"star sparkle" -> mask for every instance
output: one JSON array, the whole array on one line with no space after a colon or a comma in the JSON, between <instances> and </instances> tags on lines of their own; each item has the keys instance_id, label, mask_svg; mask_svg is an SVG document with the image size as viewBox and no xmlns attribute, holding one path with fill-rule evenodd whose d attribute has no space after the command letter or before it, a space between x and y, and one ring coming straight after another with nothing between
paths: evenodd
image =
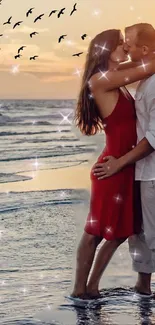
<instances>
[{"instance_id":1,"label":"star sparkle","mask_svg":"<svg viewBox=\"0 0 155 325\"><path fill-rule=\"evenodd\" d=\"M93 94L90 94L88 95L89 99L90 99L94 98Z\"/></svg>"},{"instance_id":2,"label":"star sparkle","mask_svg":"<svg viewBox=\"0 0 155 325\"><path fill-rule=\"evenodd\" d=\"M98 80L102 79L103 78L104 78L109 81L109 80L106 76L107 72L104 72L99 69L99 70L101 74L100 78Z\"/></svg>"},{"instance_id":3,"label":"star sparkle","mask_svg":"<svg viewBox=\"0 0 155 325\"><path fill-rule=\"evenodd\" d=\"M122 198L120 194L116 194L118 195L114 196L114 199L116 203L121 203L122 202Z\"/></svg>"},{"instance_id":4,"label":"star sparkle","mask_svg":"<svg viewBox=\"0 0 155 325\"><path fill-rule=\"evenodd\" d=\"M125 81L128 82L129 82L130 78L129 80L129 77L125 77Z\"/></svg>"},{"instance_id":5,"label":"star sparkle","mask_svg":"<svg viewBox=\"0 0 155 325\"><path fill-rule=\"evenodd\" d=\"M62 114L64 113L59 112L63 117L63 118L59 124L59 125L63 123L65 121L70 124L72 124L72 123L68 118L72 112L71 112L65 116L65 115Z\"/></svg>"},{"instance_id":6,"label":"star sparkle","mask_svg":"<svg viewBox=\"0 0 155 325\"><path fill-rule=\"evenodd\" d=\"M78 75L80 78L82 70L76 69L75 73L72 73Z\"/></svg>"},{"instance_id":7,"label":"star sparkle","mask_svg":"<svg viewBox=\"0 0 155 325\"><path fill-rule=\"evenodd\" d=\"M72 46L75 44L72 40L68 40L65 42L67 44L65 45Z\"/></svg>"},{"instance_id":8,"label":"star sparkle","mask_svg":"<svg viewBox=\"0 0 155 325\"><path fill-rule=\"evenodd\" d=\"M106 227L105 229L106 233L112 233L113 231L112 232L112 227Z\"/></svg>"},{"instance_id":9,"label":"star sparkle","mask_svg":"<svg viewBox=\"0 0 155 325\"><path fill-rule=\"evenodd\" d=\"M106 46L106 42L103 46L101 45L95 44L95 48L100 48L101 49L101 53L103 53L105 51L109 51L109 50Z\"/></svg>"},{"instance_id":10,"label":"star sparkle","mask_svg":"<svg viewBox=\"0 0 155 325\"><path fill-rule=\"evenodd\" d=\"M19 73L19 65L12 65L10 73L11 72L12 74L16 74Z\"/></svg>"},{"instance_id":11,"label":"star sparkle","mask_svg":"<svg viewBox=\"0 0 155 325\"><path fill-rule=\"evenodd\" d=\"M142 63L140 66L141 67L145 70L143 71L146 71L146 66L150 63L144 63L143 59L142 61L141 59Z\"/></svg>"},{"instance_id":12,"label":"star sparkle","mask_svg":"<svg viewBox=\"0 0 155 325\"><path fill-rule=\"evenodd\" d=\"M91 217L87 222L91 224L92 226L92 224L97 222L97 220L93 219L92 215Z\"/></svg>"},{"instance_id":13,"label":"star sparkle","mask_svg":"<svg viewBox=\"0 0 155 325\"><path fill-rule=\"evenodd\" d=\"M96 17L100 15L101 11L99 9L95 9L92 14L93 16L97 16Z\"/></svg>"},{"instance_id":14,"label":"star sparkle","mask_svg":"<svg viewBox=\"0 0 155 325\"><path fill-rule=\"evenodd\" d=\"M135 258L139 256L140 256L142 255L135 250L134 252L131 252L131 255Z\"/></svg>"}]
</instances>

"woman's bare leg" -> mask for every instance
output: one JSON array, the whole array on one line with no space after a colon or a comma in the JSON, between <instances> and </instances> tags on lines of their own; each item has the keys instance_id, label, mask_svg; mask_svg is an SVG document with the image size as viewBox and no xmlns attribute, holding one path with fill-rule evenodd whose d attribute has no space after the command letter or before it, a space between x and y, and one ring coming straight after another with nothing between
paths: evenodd
<instances>
[{"instance_id":1,"label":"woman's bare leg","mask_svg":"<svg viewBox=\"0 0 155 325\"><path fill-rule=\"evenodd\" d=\"M70 295L73 297L78 297L85 298L86 296L86 286L88 278L89 273L92 265L95 254L96 249L99 243L101 242L102 238L97 237L86 233L85 231L80 241L77 252L76 271L75 282L72 294Z\"/></svg>"},{"instance_id":2,"label":"woman's bare leg","mask_svg":"<svg viewBox=\"0 0 155 325\"><path fill-rule=\"evenodd\" d=\"M102 275L105 269L113 255L116 250L120 244L121 244L127 239L125 238L123 239L118 239L111 241L106 241L101 247L98 252L93 269L88 282L87 287L87 294L89 297L93 297L99 296L99 283Z\"/></svg>"}]
</instances>

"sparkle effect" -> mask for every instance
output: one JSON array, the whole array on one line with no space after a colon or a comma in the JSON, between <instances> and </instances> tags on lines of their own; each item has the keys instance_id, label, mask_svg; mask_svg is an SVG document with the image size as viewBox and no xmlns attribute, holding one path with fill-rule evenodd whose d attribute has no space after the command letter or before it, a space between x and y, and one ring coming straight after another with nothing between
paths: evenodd
<instances>
[{"instance_id":1,"label":"sparkle effect","mask_svg":"<svg viewBox=\"0 0 155 325\"><path fill-rule=\"evenodd\" d=\"M68 119L68 118L72 112L71 112L67 115L66 116L64 115L60 112L59 112L63 117L63 118L59 124L59 125L63 123L65 121L70 124L71 124L73 123L69 120Z\"/></svg>"},{"instance_id":2,"label":"sparkle effect","mask_svg":"<svg viewBox=\"0 0 155 325\"><path fill-rule=\"evenodd\" d=\"M122 202L122 198L120 194L116 194L118 195L114 196L114 199L116 203L121 203Z\"/></svg>"},{"instance_id":3,"label":"sparkle effect","mask_svg":"<svg viewBox=\"0 0 155 325\"><path fill-rule=\"evenodd\" d=\"M92 224L97 222L97 220L93 219L92 215L91 217L87 222L91 224L92 226Z\"/></svg>"},{"instance_id":4,"label":"sparkle effect","mask_svg":"<svg viewBox=\"0 0 155 325\"><path fill-rule=\"evenodd\" d=\"M135 250L134 252L131 252L131 254L133 257L134 258L139 257L137 256L141 257L141 254L139 253Z\"/></svg>"},{"instance_id":5,"label":"sparkle effect","mask_svg":"<svg viewBox=\"0 0 155 325\"><path fill-rule=\"evenodd\" d=\"M95 43L95 48L100 48L101 50L101 54L105 51L109 51L108 47L107 49L106 46L106 42L103 46L96 44Z\"/></svg>"},{"instance_id":6,"label":"sparkle effect","mask_svg":"<svg viewBox=\"0 0 155 325\"><path fill-rule=\"evenodd\" d=\"M94 10L92 14L94 15L92 16L99 16L100 12L101 11L97 9L95 10Z\"/></svg>"},{"instance_id":7,"label":"sparkle effect","mask_svg":"<svg viewBox=\"0 0 155 325\"><path fill-rule=\"evenodd\" d=\"M112 227L106 227L105 230L106 233L112 234L113 230L112 232Z\"/></svg>"},{"instance_id":8,"label":"sparkle effect","mask_svg":"<svg viewBox=\"0 0 155 325\"><path fill-rule=\"evenodd\" d=\"M76 72L74 74L78 75L80 78L82 70L76 69Z\"/></svg>"},{"instance_id":9,"label":"sparkle effect","mask_svg":"<svg viewBox=\"0 0 155 325\"><path fill-rule=\"evenodd\" d=\"M125 77L125 81L128 82L129 82L129 77Z\"/></svg>"},{"instance_id":10,"label":"sparkle effect","mask_svg":"<svg viewBox=\"0 0 155 325\"><path fill-rule=\"evenodd\" d=\"M11 69L11 73L14 74L15 74L19 73L19 65L12 65Z\"/></svg>"},{"instance_id":11,"label":"sparkle effect","mask_svg":"<svg viewBox=\"0 0 155 325\"><path fill-rule=\"evenodd\" d=\"M101 74L101 76L98 80L102 79L103 78L104 78L109 81L109 80L106 76L107 72L104 72L99 69L99 70Z\"/></svg>"},{"instance_id":12,"label":"sparkle effect","mask_svg":"<svg viewBox=\"0 0 155 325\"><path fill-rule=\"evenodd\" d=\"M90 99L94 98L93 94L90 94L88 95L89 99Z\"/></svg>"},{"instance_id":13,"label":"sparkle effect","mask_svg":"<svg viewBox=\"0 0 155 325\"><path fill-rule=\"evenodd\" d=\"M141 60L142 61L142 65L139 66L141 67L145 70L143 71L146 71L146 66L150 63L145 63L143 62L145 61Z\"/></svg>"}]
</instances>

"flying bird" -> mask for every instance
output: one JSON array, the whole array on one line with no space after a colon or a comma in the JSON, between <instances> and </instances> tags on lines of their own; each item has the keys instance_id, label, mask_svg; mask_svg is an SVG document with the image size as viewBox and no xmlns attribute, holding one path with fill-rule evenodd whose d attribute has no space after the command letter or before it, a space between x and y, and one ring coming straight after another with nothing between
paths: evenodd
<instances>
[{"instance_id":1,"label":"flying bird","mask_svg":"<svg viewBox=\"0 0 155 325\"><path fill-rule=\"evenodd\" d=\"M38 21L36 20L41 20L41 18L45 15L43 14L39 15L39 16L35 18L34 23Z\"/></svg>"},{"instance_id":2,"label":"flying bird","mask_svg":"<svg viewBox=\"0 0 155 325\"><path fill-rule=\"evenodd\" d=\"M11 24L12 15L8 20L8 21L3 23L3 25L7 24Z\"/></svg>"},{"instance_id":3,"label":"flying bird","mask_svg":"<svg viewBox=\"0 0 155 325\"><path fill-rule=\"evenodd\" d=\"M34 59L39 56L36 55L31 57L30 56L30 60L36 60Z\"/></svg>"},{"instance_id":4,"label":"flying bird","mask_svg":"<svg viewBox=\"0 0 155 325\"><path fill-rule=\"evenodd\" d=\"M67 8L63 8L59 11L58 16L59 19L61 15L64 14L64 10Z\"/></svg>"},{"instance_id":5,"label":"flying bird","mask_svg":"<svg viewBox=\"0 0 155 325\"><path fill-rule=\"evenodd\" d=\"M15 55L14 58L16 59L21 57L21 55L19 54L17 55Z\"/></svg>"},{"instance_id":6,"label":"flying bird","mask_svg":"<svg viewBox=\"0 0 155 325\"><path fill-rule=\"evenodd\" d=\"M16 26L20 26L20 24L24 21L20 21L16 23L15 23L13 27L13 30Z\"/></svg>"},{"instance_id":7,"label":"flying bird","mask_svg":"<svg viewBox=\"0 0 155 325\"><path fill-rule=\"evenodd\" d=\"M0 34L0 37L4 35L2 34Z\"/></svg>"},{"instance_id":8,"label":"flying bird","mask_svg":"<svg viewBox=\"0 0 155 325\"><path fill-rule=\"evenodd\" d=\"M76 11L77 11L76 7L77 3L75 3L73 9L70 14L70 16Z\"/></svg>"},{"instance_id":9,"label":"flying bird","mask_svg":"<svg viewBox=\"0 0 155 325\"><path fill-rule=\"evenodd\" d=\"M21 50L22 50L27 46L21 46L18 50L18 54L19 54Z\"/></svg>"},{"instance_id":10,"label":"flying bird","mask_svg":"<svg viewBox=\"0 0 155 325\"><path fill-rule=\"evenodd\" d=\"M32 14L32 11L34 8L35 7L31 8L27 11L26 16L27 17L30 15L28 14Z\"/></svg>"},{"instance_id":11,"label":"flying bird","mask_svg":"<svg viewBox=\"0 0 155 325\"><path fill-rule=\"evenodd\" d=\"M49 15L49 17L54 13L55 13L59 10L52 10Z\"/></svg>"},{"instance_id":12,"label":"flying bird","mask_svg":"<svg viewBox=\"0 0 155 325\"><path fill-rule=\"evenodd\" d=\"M84 34L81 36L82 40L84 40L87 36L87 34Z\"/></svg>"},{"instance_id":13,"label":"flying bird","mask_svg":"<svg viewBox=\"0 0 155 325\"><path fill-rule=\"evenodd\" d=\"M30 34L31 39L33 35L40 34L37 32L33 32L31 33Z\"/></svg>"},{"instance_id":14,"label":"flying bird","mask_svg":"<svg viewBox=\"0 0 155 325\"><path fill-rule=\"evenodd\" d=\"M66 35L61 35L58 40L59 44L63 38L64 40L64 37L68 36Z\"/></svg>"},{"instance_id":15,"label":"flying bird","mask_svg":"<svg viewBox=\"0 0 155 325\"><path fill-rule=\"evenodd\" d=\"M75 54L71 55L73 56L78 56L79 57L82 53L83 55L83 52L80 52Z\"/></svg>"}]
</instances>

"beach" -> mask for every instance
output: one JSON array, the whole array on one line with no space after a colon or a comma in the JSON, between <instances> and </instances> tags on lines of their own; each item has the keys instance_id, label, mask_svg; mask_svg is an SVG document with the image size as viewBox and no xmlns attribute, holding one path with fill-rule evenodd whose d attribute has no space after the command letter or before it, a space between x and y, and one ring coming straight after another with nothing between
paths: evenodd
<instances>
[{"instance_id":1,"label":"beach","mask_svg":"<svg viewBox=\"0 0 155 325\"><path fill-rule=\"evenodd\" d=\"M17 192L24 191L24 192L31 191L43 191L47 190L66 189L81 189L79 188L86 189L90 190L90 173L91 165L84 164L81 166L77 166L66 168L62 168L50 170L40 170L29 172L22 173L18 173L18 175L25 176L32 178L33 179L28 180L9 183L0 184L0 192L13 191Z\"/></svg>"},{"instance_id":2,"label":"beach","mask_svg":"<svg viewBox=\"0 0 155 325\"><path fill-rule=\"evenodd\" d=\"M75 100L2 100L0 108L0 148L1 152L0 161L0 238L1 242L0 259L1 286L0 309L1 321L3 325L37 325L39 320L39 324L45 325L47 320L54 325L60 324L69 325L117 325L138 325L155 323L155 312L154 301L150 300L147 304L135 297L133 287L136 281L136 274L132 269L132 264L127 241L117 249L101 280L100 287L103 299L102 304L99 309L78 309L66 300L65 296L71 293L75 275L76 261L76 250L81 237L89 210L91 184L90 179L90 170L105 146L104 133L91 137L81 137L72 124L71 119L75 104ZM155 291L155 279L153 274L152 281L152 290ZM62 118L69 115L69 120ZM38 314L42 310L42 314Z\"/></svg>"}]
</instances>

